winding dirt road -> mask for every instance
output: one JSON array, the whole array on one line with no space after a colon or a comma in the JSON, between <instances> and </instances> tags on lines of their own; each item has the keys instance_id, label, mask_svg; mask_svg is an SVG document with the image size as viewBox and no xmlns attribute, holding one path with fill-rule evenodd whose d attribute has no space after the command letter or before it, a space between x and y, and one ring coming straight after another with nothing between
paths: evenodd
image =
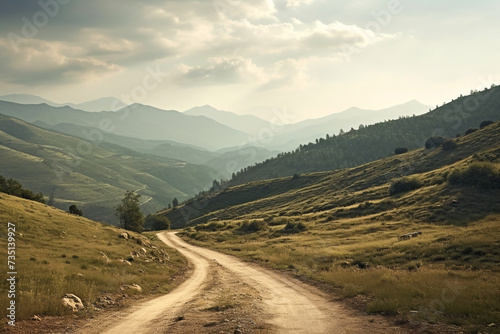
<instances>
[{"instance_id":1,"label":"winding dirt road","mask_svg":"<svg viewBox=\"0 0 500 334\"><path fill-rule=\"evenodd\" d=\"M167 295L153 299L113 318L108 319L92 330L85 331L87 333L96 332L110 334L141 333L209 333L208 325L196 327L197 326L176 327L176 318L189 312L189 306L206 297L207 292L215 287L209 285L215 269L219 273L224 272L227 279L218 286L234 285L230 288L242 292L244 288L253 290L252 305L261 312L253 315L265 324L252 331L254 333L360 333L400 333L401 331L381 321L375 321L346 308L342 304L330 301L318 290L298 281L241 261L233 257L214 251L188 244L171 232L164 232L157 235L167 245L176 249L189 259L194 268L192 275L176 289Z\"/></svg>"}]
</instances>

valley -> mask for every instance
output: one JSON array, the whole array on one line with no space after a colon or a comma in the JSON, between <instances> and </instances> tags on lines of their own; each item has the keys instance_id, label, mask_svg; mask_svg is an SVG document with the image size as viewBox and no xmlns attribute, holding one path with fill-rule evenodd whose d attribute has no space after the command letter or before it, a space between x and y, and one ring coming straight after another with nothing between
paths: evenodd
<instances>
[{"instance_id":1,"label":"valley","mask_svg":"<svg viewBox=\"0 0 500 334\"><path fill-rule=\"evenodd\" d=\"M269 158L273 151L254 146L224 148L216 151L166 139L141 139L112 133L89 140L84 134L97 133L95 127L68 123L52 123L24 114L34 124L9 116L0 116L0 147L2 158L0 174L22 180L22 187L47 194L44 201L65 211L70 204L77 204L88 217L118 225L114 209L127 189L143 196L137 204L146 216L146 229L154 228L157 222L167 222L178 234L151 232L129 234L130 240L117 238L124 230L78 217L48 206L1 194L1 218L4 223L15 221L21 234L19 266L33 267L19 276L23 312L18 314L21 333L49 332L64 325L79 333L124 332L191 332L250 331L258 333L326 332L365 333L368 328L375 333L445 333L476 332L494 333L500 318L500 289L498 221L500 214L500 125L496 111L499 89L490 88L487 103L450 132L461 132L447 138L435 136L395 153L385 153L415 140L408 128L428 125L458 109L448 104L429 113L376 124L304 145L296 150ZM66 289L82 297L87 310L70 319L57 300ZM361 156L340 162L354 167L326 168L327 154L339 147ZM384 150L371 149L375 155L367 155L374 134L386 131L396 136L376 141ZM131 284L141 285L143 293L119 294ZM67 283L45 286L51 276L64 277ZM7 107L24 113L34 106L15 105ZM32 316L40 314L43 324L29 322ZM113 307L101 307L102 300L113 300ZM220 172L233 170L230 178ZM296 156L306 164L295 164ZM195 115L205 108L190 111ZM50 302L41 301L51 294ZM25 291L37 291L27 297Z\"/></svg>"}]
</instances>

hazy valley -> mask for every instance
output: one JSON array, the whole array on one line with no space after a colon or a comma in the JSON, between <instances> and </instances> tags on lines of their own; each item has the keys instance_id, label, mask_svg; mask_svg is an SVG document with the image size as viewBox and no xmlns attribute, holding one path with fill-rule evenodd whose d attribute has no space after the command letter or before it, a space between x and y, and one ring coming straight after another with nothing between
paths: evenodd
<instances>
[{"instance_id":1,"label":"hazy valley","mask_svg":"<svg viewBox=\"0 0 500 334\"><path fill-rule=\"evenodd\" d=\"M118 226L116 208L127 189L141 195L139 207L146 216L145 229L156 229L157 222L166 222L187 242L223 252L323 289L336 302L369 316L380 316L379 333L396 331L441 333L470 332L495 332L500 315L497 301L500 295L498 220L500 216L500 89L495 87L463 97L425 113L416 101L379 111L353 109L322 119L280 125L203 106L182 113L138 105L114 111L91 112L60 106L0 102L0 176L14 178L26 188L45 194L45 202L53 207L4 194L0 198L1 221L17 223L18 266L31 267L18 276L20 292L18 318L26 333L37 327L26 320L33 316L57 316L48 322L47 331L69 324L75 329L84 326L97 333L103 328L88 319L105 314L102 309L116 310L143 296L160 296L181 283L160 277L187 278L185 261L176 251L162 249L156 233L129 234L130 240L117 237L125 231L64 212L73 204L81 208L85 217ZM245 297L233 303L240 288L228 278L231 267L208 266L217 272L211 282L228 286L220 292L197 292L209 297L203 306L188 306L193 318L185 323L193 328L209 323L223 331L231 327L223 320L247 312L260 314ZM68 312L59 304L59 294L69 289L81 297L86 308L75 321L67 319ZM247 327L273 333L268 321L260 319ZM261 129L278 129L270 142L258 140ZM126 293L119 298L119 292L134 284L142 286L142 292ZM258 296L250 281L245 294ZM53 276L62 280L52 287L46 284ZM184 332L174 320L169 328ZM279 150L295 143L299 145L289 151ZM474 108L467 109L471 101L478 101Z\"/></svg>"}]
</instances>

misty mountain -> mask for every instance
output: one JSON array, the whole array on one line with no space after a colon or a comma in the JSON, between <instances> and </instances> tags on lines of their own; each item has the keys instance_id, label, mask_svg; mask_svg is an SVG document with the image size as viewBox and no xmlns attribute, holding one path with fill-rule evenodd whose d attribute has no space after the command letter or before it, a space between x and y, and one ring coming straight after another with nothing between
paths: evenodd
<instances>
[{"instance_id":1,"label":"misty mountain","mask_svg":"<svg viewBox=\"0 0 500 334\"><path fill-rule=\"evenodd\" d=\"M252 115L238 115L232 112L219 110L207 105L203 106L195 107L184 112L184 114L194 116L205 116L234 129L253 135L257 135L261 129L269 128L269 122Z\"/></svg>"},{"instance_id":2,"label":"misty mountain","mask_svg":"<svg viewBox=\"0 0 500 334\"><path fill-rule=\"evenodd\" d=\"M38 96L27 94L12 94L8 95L0 96L0 100L3 101L16 103L21 104L45 104L56 107L62 106L61 105L40 97Z\"/></svg>"},{"instance_id":3,"label":"misty mountain","mask_svg":"<svg viewBox=\"0 0 500 334\"><path fill-rule=\"evenodd\" d=\"M125 104L119 100L115 98L111 97L104 97L102 98L77 104L71 103L64 104L73 108L82 110L90 112L111 111L116 111L123 107Z\"/></svg>"},{"instance_id":4,"label":"misty mountain","mask_svg":"<svg viewBox=\"0 0 500 334\"><path fill-rule=\"evenodd\" d=\"M68 106L77 109L91 112L108 111L115 111L123 107L125 105L117 99L112 97L105 97L98 99L82 103L56 103L52 101L42 98L38 96L27 94L12 94L10 95L0 96L0 100L10 102L21 104L46 104L50 106L57 107L61 107Z\"/></svg>"},{"instance_id":5,"label":"misty mountain","mask_svg":"<svg viewBox=\"0 0 500 334\"><path fill-rule=\"evenodd\" d=\"M168 140L201 147L210 150L215 150L245 142L248 138L248 134L233 129L204 116L189 116L177 111L169 110L169 111L139 104L135 104L121 109L115 112L88 112L68 107L53 107L46 104L32 105L26 105L0 101L0 113L19 118L30 123L41 121L50 125L56 125L60 123L68 123L102 129L102 133L108 133L147 140Z\"/></svg>"}]
</instances>

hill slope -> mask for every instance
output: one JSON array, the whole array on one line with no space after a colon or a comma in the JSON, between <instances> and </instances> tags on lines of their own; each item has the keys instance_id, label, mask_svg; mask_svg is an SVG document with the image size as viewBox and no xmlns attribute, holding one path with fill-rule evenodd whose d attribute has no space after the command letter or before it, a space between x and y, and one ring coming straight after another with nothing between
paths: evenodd
<instances>
[{"instance_id":1,"label":"hill slope","mask_svg":"<svg viewBox=\"0 0 500 334\"><path fill-rule=\"evenodd\" d=\"M0 115L0 153L2 157L0 164L0 174L7 178L15 178L28 188L54 197L54 206L66 210L70 204L76 204L83 209L84 216L112 223L116 222L114 208L124 195L125 190L138 190L143 196L144 204L141 208L145 214L151 213L167 206L175 198L187 198L210 184L213 179L210 175L213 171L207 167L189 164L176 160L144 155L128 149L104 142L96 141L92 142L42 129L11 117Z\"/></svg>"},{"instance_id":2,"label":"hill slope","mask_svg":"<svg viewBox=\"0 0 500 334\"><path fill-rule=\"evenodd\" d=\"M249 183L223 189L209 197L189 201L178 208L160 213L170 218L174 226L186 227L182 233L185 239L193 243L209 247L310 280L317 281L334 293L331 298L343 298L370 313L392 314L410 332L446 333L467 332L495 333L500 319L500 269L500 121L481 130L453 140L457 147L453 149L419 149L352 168ZM449 331L442 328L442 323L464 326Z\"/></svg>"},{"instance_id":3,"label":"hill slope","mask_svg":"<svg viewBox=\"0 0 500 334\"><path fill-rule=\"evenodd\" d=\"M102 297L107 296L111 302L117 306L126 304L128 298L124 298L122 289L124 284L137 284L142 287L144 295L166 293L174 288L176 284L170 278L187 270L185 259L177 252L171 249L166 250L165 245L130 232L135 240L126 240L118 237L122 230L72 215L49 206L0 193L0 222L4 228L0 242L0 248L7 252L7 227L13 227L15 243L16 289L16 325L17 333L40 333L49 319L44 319L43 323L31 321L23 324L18 321L29 319L35 314L42 317L69 314L62 305L61 298L68 293L74 294L81 298L86 310L81 313L91 316L99 308L112 307L111 303L103 303ZM4 305L9 305L7 284L1 284L0 289L0 302ZM138 254L131 265L122 262L134 252ZM67 321L61 329L63 333L73 321ZM7 309L2 308L0 315L5 320ZM126 290L127 295L134 295L134 291ZM147 254L141 251L141 247L147 250ZM5 324L4 320L0 328Z\"/></svg>"},{"instance_id":4,"label":"hill slope","mask_svg":"<svg viewBox=\"0 0 500 334\"><path fill-rule=\"evenodd\" d=\"M430 192L442 191L457 194L461 191L449 186L445 183L447 173L452 169L467 166L472 161L486 159L497 162L500 157L500 123L496 122L482 130L453 140L459 146L451 151L446 151L441 148L433 149L418 149L405 154L391 157L365 164L357 167L335 171L314 173L291 177L251 182L241 185L223 188L218 192L205 198L194 198L178 208L161 212L171 220L173 227L181 227L207 221L211 218L230 219L253 217L257 211L260 215L289 216L319 212L332 212L331 217L335 217L335 213L346 210L351 213L355 213L359 204L374 200L378 202L389 197L389 184L395 179L403 176L418 174ZM437 213L443 210L429 204L438 194L433 194L419 205L422 216L418 218L425 222L433 222L437 217L445 219L446 223L457 223L472 219L469 215L461 216L459 210L454 210L455 214L442 217ZM500 213L500 197L485 196L483 202L474 211L483 216L489 213ZM420 216L413 207L411 216ZM383 206L376 210L384 210Z\"/></svg>"},{"instance_id":5,"label":"hill slope","mask_svg":"<svg viewBox=\"0 0 500 334\"><path fill-rule=\"evenodd\" d=\"M350 131L342 135L333 135L326 138L318 139L316 144L302 145L292 152L281 154L276 158L267 161L254 167L249 168L246 172L240 173L231 181L231 185L240 184L251 181L290 176L295 174L306 173L352 167L392 155L396 147L405 147L409 150L424 146L426 139L432 136L441 136L453 138L458 134L463 134L468 128L478 128L481 122L487 120L500 121L500 87L495 87L469 96L459 98L426 114L420 116L403 118L367 126L358 130Z\"/></svg>"}]
</instances>

